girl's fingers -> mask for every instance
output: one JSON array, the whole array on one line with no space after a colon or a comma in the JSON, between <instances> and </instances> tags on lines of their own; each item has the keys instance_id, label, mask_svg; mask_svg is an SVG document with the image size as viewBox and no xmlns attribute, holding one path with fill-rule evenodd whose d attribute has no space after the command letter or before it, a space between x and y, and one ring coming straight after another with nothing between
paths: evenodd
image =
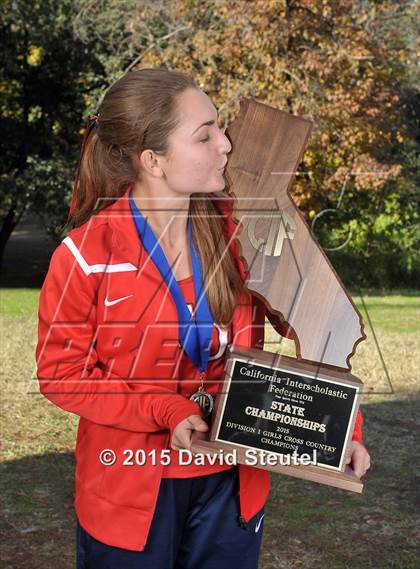
<instances>
[{"instance_id":1,"label":"girl's fingers","mask_svg":"<svg viewBox=\"0 0 420 569\"><path fill-rule=\"evenodd\" d=\"M188 439L185 440L180 437L174 440L173 441L171 446L175 449L173 450L189 449L190 444Z\"/></svg>"}]
</instances>

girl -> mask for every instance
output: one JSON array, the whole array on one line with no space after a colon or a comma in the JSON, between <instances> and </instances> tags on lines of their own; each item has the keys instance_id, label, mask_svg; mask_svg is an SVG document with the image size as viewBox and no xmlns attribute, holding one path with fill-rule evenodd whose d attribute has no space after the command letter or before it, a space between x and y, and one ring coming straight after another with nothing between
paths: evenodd
<instances>
[{"instance_id":1,"label":"girl","mask_svg":"<svg viewBox=\"0 0 420 569\"><path fill-rule=\"evenodd\" d=\"M244 465L182 463L180 449L189 449L193 440L205 436L214 399L223 376L226 345L263 348L265 306L243 288L246 274L233 239L232 200L225 190L224 168L232 145L217 125L217 111L208 97L187 75L164 69L142 69L128 73L108 90L96 115L88 122L70 212L74 227L53 254L40 297L38 343L36 353L40 391L56 405L79 416L76 456L77 569L191 569L256 568L262 539L264 508L271 482L267 471ZM361 413L353 433L352 464L359 477L368 469L369 456L361 441ZM287 325L270 316L279 333L287 335Z\"/></svg>"}]
</instances>

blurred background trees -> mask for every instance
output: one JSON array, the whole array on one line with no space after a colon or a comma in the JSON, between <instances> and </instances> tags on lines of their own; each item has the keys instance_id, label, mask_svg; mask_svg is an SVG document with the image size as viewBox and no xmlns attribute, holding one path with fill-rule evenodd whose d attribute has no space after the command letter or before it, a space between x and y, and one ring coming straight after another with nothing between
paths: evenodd
<instances>
[{"instance_id":1,"label":"blurred background trees","mask_svg":"<svg viewBox=\"0 0 420 569\"><path fill-rule=\"evenodd\" d=\"M0 144L2 156L0 176L1 206L0 254L3 255L4 248L11 233L24 214L36 214L44 220L46 230L57 237L65 220L69 202L69 192L77 158L82 119L85 115L89 92L95 87L106 85L103 68L88 42L83 43L75 37L72 22L77 14L73 2L68 0L18 1L9 0L1 2L2 16L0 31L2 51L0 102L1 108L0 131Z\"/></svg>"},{"instance_id":2,"label":"blurred background trees","mask_svg":"<svg viewBox=\"0 0 420 569\"><path fill-rule=\"evenodd\" d=\"M285 0L236 1L182 0L139 1L97 0L48 0L41 2L3 0L1 32L4 47L0 94L3 159L1 169L1 242L3 246L25 210L39 215L49 233L59 238L67 213L85 118L95 110L105 90L126 71L139 67L164 66L191 74L218 107L222 126L227 126L237 113L241 97L251 97L313 121L314 129L291 192L347 285L386 287L415 286L420 275L418 179L419 143L418 131L419 75L416 59L418 24L415 1Z\"/></svg>"}]
</instances>

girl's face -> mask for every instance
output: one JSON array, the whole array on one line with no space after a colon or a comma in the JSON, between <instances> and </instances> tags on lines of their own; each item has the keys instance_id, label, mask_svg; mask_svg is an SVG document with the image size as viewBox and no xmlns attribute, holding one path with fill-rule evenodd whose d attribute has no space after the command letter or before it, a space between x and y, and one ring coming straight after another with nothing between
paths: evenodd
<instances>
[{"instance_id":1,"label":"girl's face","mask_svg":"<svg viewBox=\"0 0 420 569\"><path fill-rule=\"evenodd\" d=\"M168 138L169 150L167 157L161 163L168 186L173 192L184 194L214 192L224 189L226 182L223 169L227 161L227 155L232 149L231 143L217 124L217 111L208 96L200 90L194 89L187 89L178 97L178 112L180 116L180 123L178 127Z\"/></svg>"}]
</instances>

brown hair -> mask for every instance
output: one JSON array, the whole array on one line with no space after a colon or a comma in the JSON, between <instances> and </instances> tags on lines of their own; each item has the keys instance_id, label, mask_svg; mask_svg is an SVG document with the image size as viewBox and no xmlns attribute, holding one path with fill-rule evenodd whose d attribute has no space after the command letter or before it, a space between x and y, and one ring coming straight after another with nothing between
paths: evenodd
<instances>
[{"instance_id":1,"label":"brown hair","mask_svg":"<svg viewBox=\"0 0 420 569\"><path fill-rule=\"evenodd\" d=\"M108 206L124 194L128 186L134 183L139 175L133 164L133 157L147 148L164 155L168 152L168 137L179 124L177 113L177 97L188 88L199 89L191 77L179 72L162 68L144 68L129 72L110 87L98 108L98 120L85 141L79 169L79 184L74 210L71 214L75 227L82 225L94 214ZM227 251L219 212L211 200L210 194L191 194L190 205L194 241L201 259L209 306L216 323L223 325L229 324L234 312L236 295L243 290L243 283L230 255ZM226 192L214 192L215 196L227 196Z\"/></svg>"}]
</instances>

